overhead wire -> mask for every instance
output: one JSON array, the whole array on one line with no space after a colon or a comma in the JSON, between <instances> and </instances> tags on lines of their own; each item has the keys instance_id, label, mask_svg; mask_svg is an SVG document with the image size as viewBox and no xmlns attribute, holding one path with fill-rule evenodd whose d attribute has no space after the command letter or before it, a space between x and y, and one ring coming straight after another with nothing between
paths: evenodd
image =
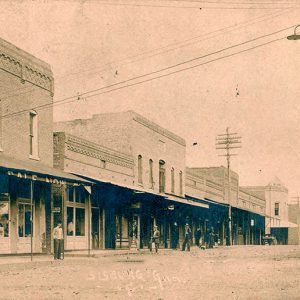
<instances>
[{"instance_id":1,"label":"overhead wire","mask_svg":"<svg viewBox=\"0 0 300 300\"><path fill-rule=\"evenodd\" d=\"M161 75L130 84L119 87L114 88L107 91L103 91L99 93L88 95L89 94L97 92L106 89L135 80L141 78L176 67L182 65L186 64L199 59L223 52L224 51L252 42L262 38L270 36L294 27L293 25L289 27L285 28L247 41L227 47L211 53L191 59L187 61L179 63L175 65L152 72L138 76L116 83L110 85L104 86L100 88L88 91L87 92L64 98L50 104L46 104L38 106L28 109L1 116L3 118L28 111L34 109L41 109L45 107L63 105L73 102L78 101L83 95L85 99L99 95L122 89L128 87L133 86L150 81L168 76L203 65L239 54L254 49L258 48L283 39L286 37L277 39L261 44L230 54L202 63L184 68L179 70L173 71L166 74Z\"/></svg>"},{"instance_id":2,"label":"overhead wire","mask_svg":"<svg viewBox=\"0 0 300 300\"><path fill-rule=\"evenodd\" d=\"M199 9L226 10L262 10L267 9L265 10L288 9L296 9L300 8L300 6L285 6L270 7L247 6L249 7L235 6L228 7L222 6L204 6L199 4L198 6L181 6L175 5L147 4L139 2L139 4L135 3L115 2L106 2L109 0L101 1L103 0L98 0L98 4L110 6L118 6L139 7L160 8L166 8L187 9Z\"/></svg>"},{"instance_id":3,"label":"overhead wire","mask_svg":"<svg viewBox=\"0 0 300 300\"><path fill-rule=\"evenodd\" d=\"M114 67L118 67L122 66L136 62L162 54L179 49L213 38L222 34L227 34L240 29L271 19L275 18L284 14L291 10L284 10L280 13L276 12L276 13L265 14L259 17L251 19L241 23L229 26L210 32L197 36L180 41L175 43L171 43L162 47L154 49L132 56L113 62L106 63L105 65L109 65L115 63L121 62L133 58L141 56L145 54L151 53L159 50L166 49L174 45L184 44L180 46L156 53L152 54L151 56L143 57L139 59L135 60L119 65ZM12 97L29 93L30 91L34 91L34 89L28 91L29 86L24 88L19 88L15 90L9 91L9 95L0 94L0 99L4 99ZM95 68L91 69L73 73L67 74L69 75L58 77L60 78L69 76L73 76L79 74L83 74L79 77L85 76L83 72L85 73L94 70ZM187 42L209 35L219 32L221 33L199 40L193 43L187 43ZM88 74L97 74L103 71L114 69L113 67L105 69L100 69L99 71L92 73ZM13 92L18 90L22 90L23 89L26 91L24 93L14 94L10 94ZM230 29L231 27L232 29L223 33L223 31ZM65 80L62 82L67 82L71 80ZM254 21L258 19L260 21ZM245 26L239 26L243 24ZM261 20L259 19L264 18Z\"/></svg>"}]
</instances>

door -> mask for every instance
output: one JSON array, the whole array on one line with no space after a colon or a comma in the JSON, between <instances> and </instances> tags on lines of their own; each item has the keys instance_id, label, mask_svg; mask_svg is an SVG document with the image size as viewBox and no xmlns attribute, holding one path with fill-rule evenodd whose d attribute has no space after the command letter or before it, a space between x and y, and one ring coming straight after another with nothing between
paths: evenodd
<instances>
[{"instance_id":1,"label":"door","mask_svg":"<svg viewBox=\"0 0 300 300\"><path fill-rule=\"evenodd\" d=\"M100 216L100 212L99 208L92 208L92 245L92 249L99 249L99 248L100 242L99 244L100 236L100 222L99 220Z\"/></svg>"}]
</instances>

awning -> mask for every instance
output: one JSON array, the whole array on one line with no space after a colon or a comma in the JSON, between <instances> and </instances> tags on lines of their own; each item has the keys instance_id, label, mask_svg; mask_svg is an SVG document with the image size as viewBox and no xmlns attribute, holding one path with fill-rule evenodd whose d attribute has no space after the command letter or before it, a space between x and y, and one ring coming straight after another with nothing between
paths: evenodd
<instances>
[{"instance_id":1,"label":"awning","mask_svg":"<svg viewBox=\"0 0 300 300\"><path fill-rule=\"evenodd\" d=\"M76 176L81 176L89 180L95 181L95 182L111 184L111 185L129 189L139 194L146 193L156 196L161 197L167 200L173 201L179 203L183 203L183 204L195 206L203 208L209 208L209 204L202 203L187 199L183 197L179 197L174 195L166 194L158 194L153 191L154 190L144 189L139 187L118 183L113 182L101 179L101 180L97 178L89 176L87 176L77 173L72 173L78 175Z\"/></svg>"},{"instance_id":2,"label":"awning","mask_svg":"<svg viewBox=\"0 0 300 300\"><path fill-rule=\"evenodd\" d=\"M284 221L280 220L280 225L276 226L271 226L271 228L296 228L299 226L296 224L288 221Z\"/></svg>"},{"instance_id":3,"label":"awning","mask_svg":"<svg viewBox=\"0 0 300 300\"><path fill-rule=\"evenodd\" d=\"M43 181L56 184L56 183L61 184L67 181L71 183L87 185L92 185L93 183L87 180L54 168L40 163L39 161L31 160L26 161L20 160L7 156L3 154L0 154L0 172L5 173L8 175L19 177L17 178L30 179L36 181Z\"/></svg>"}]
</instances>

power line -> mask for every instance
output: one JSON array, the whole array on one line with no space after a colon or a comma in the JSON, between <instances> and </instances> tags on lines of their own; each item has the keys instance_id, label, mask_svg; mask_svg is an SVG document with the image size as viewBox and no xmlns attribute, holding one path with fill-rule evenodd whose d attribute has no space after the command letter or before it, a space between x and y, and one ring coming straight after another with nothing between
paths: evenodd
<instances>
[{"instance_id":1,"label":"power line","mask_svg":"<svg viewBox=\"0 0 300 300\"><path fill-rule=\"evenodd\" d=\"M292 4L293 5L299 3L292 1L279 1L281 2L275 1L267 1L269 2L263 1L254 2L250 1L234 1L236 2L228 1L211 1L193 0L152 0L150 1L165 2L193 3L197 3L202 4L200 3L209 4L226 4L245 5L253 5L257 4L270 5Z\"/></svg>"},{"instance_id":2,"label":"power line","mask_svg":"<svg viewBox=\"0 0 300 300\"><path fill-rule=\"evenodd\" d=\"M257 45L243 50L213 59L206 62L195 65L188 67L175 71L165 74L148 79L143 80L138 82L118 87L105 91L90 95L84 97L85 99L108 93L130 87L162 78L175 74L201 66L227 58L232 57L241 53L244 53L251 50L259 48L278 41L286 39L286 37L281 37L283 38L278 38L267 42L262 44ZM51 106L56 106L63 105L78 101L80 99L80 95L74 95L76 96L71 96L60 100L50 104L46 104L34 107L30 109L27 109L20 111L8 114L2 116L2 118L5 118L19 114L30 111L30 110L41 109L47 108ZM108 88L109 86L100 88L103 89ZM79 98L72 99L77 96Z\"/></svg>"},{"instance_id":3,"label":"power line","mask_svg":"<svg viewBox=\"0 0 300 300\"><path fill-rule=\"evenodd\" d=\"M289 10L279 13L273 13L264 15L253 19L254 20L267 16L271 18L265 18L259 21L248 24L251 20L246 21L239 24L226 27L198 36L187 39L180 42L174 43L169 44L165 46L151 50L132 56L123 59L115 62L110 62L104 65L103 66L125 61L129 59L141 56L145 54L151 53L159 50L166 49L174 45L185 44L178 47L173 48L153 54L149 56L143 57L139 59L128 62L117 66L104 69L100 69L96 72L88 74L97 74L102 71L106 71L109 70L132 63L140 61L149 58L183 48L215 37L221 34L227 29L233 28L232 30L224 33L229 33L236 30L244 28L248 26L262 22L285 14ZM91 71L98 68L89 69L69 74L64 77L80 74ZM208 35L219 32L221 33L199 40L195 42L188 43L188 42L199 38ZM247 25L234 28L242 24L247 24ZM68 81L63 81L66 82Z\"/></svg>"},{"instance_id":4,"label":"power line","mask_svg":"<svg viewBox=\"0 0 300 300\"><path fill-rule=\"evenodd\" d=\"M236 30L244 28L250 25L256 24L266 20L275 18L284 14L290 10L284 10L280 13L274 13L266 14L262 16L249 20L245 22L242 22L236 25L233 25L216 30L205 34L187 39L176 43L172 43L162 47L151 50L129 57L123 59L115 62L109 62L103 66L107 65L127 60L128 59L141 56L148 53L154 52L160 50L165 49L174 45L185 43L184 45L154 54L150 56L132 61L119 65L119 67L125 65L143 60L143 59L150 58L154 56L162 54L182 48L203 41L210 39L219 35L226 29L232 28L232 30L224 33L229 33ZM192 40L215 33L220 31L220 34L217 34L211 37L206 38L195 42L196 43L186 43ZM84 76L83 72L87 72L94 69L84 70L79 72L69 74L69 76L80 74L83 75L78 77ZM103 69L91 74L96 74L100 72L113 69L113 67L105 69ZM268 17L259 21L248 24L246 23L259 19L264 17ZM21 93L18 95L26 94L31 91L35 91L33 88L32 90ZM1 94L2 99L10 98L16 95L4 97ZM25 90L29 87L20 88L15 90L21 90L23 89ZM247 25L236 28L234 28L238 26L243 24L247 24ZM64 76L58 77L59 78L67 77L68 75ZM65 81L62 82L67 82L72 79Z\"/></svg>"},{"instance_id":5,"label":"power line","mask_svg":"<svg viewBox=\"0 0 300 300\"><path fill-rule=\"evenodd\" d=\"M220 10L224 9L233 10L237 9L242 10L248 10L246 9L253 10L261 10L265 9L269 10L282 9L295 9L300 8L300 6L296 6L276 7L247 7L243 7L233 6L229 7L221 6L220 7L214 6L204 6L199 4L198 6L188 6L168 5L164 5L156 4L158 5L152 4L142 4L128 3L120 2L116 3L110 2L103 2L100 0L98 0L98 4L102 5L113 6L121 6L136 7L140 7L161 8L168 8L189 9L205 9Z\"/></svg>"},{"instance_id":6,"label":"power line","mask_svg":"<svg viewBox=\"0 0 300 300\"><path fill-rule=\"evenodd\" d=\"M147 76L161 72L192 62L209 56L214 55L233 48L252 42L256 41L263 38L268 37L281 32L285 31L289 29L294 28L294 26L290 26L288 27L280 30L264 35L248 40L244 42L233 45L213 52L184 61L164 68L141 75L119 82L103 87L85 92L80 94L79 96L83 96L90 93L99 91L100 90L111 87L121 84Z\"/></svg>"}]
</instances>

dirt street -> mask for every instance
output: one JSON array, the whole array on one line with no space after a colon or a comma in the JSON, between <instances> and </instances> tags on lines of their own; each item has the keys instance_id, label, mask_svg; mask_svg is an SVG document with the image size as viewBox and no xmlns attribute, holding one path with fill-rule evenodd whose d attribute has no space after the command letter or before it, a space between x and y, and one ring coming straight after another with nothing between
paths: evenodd
<instances>
[{"instance_id":1,"label":"dirt street","mask_svg":"<svg viewBox=\"0 0 300 300\"><path fill-rule=\"evenodd\" d=\"M246 246L244 247L220 248L202 251L193 247L191 252L164 250L157 254L148 253L115 255L113 251L91 258L74 258L68 257L63 261L44 261L20 264L0 264L0 299L7 299L300 299L300 247L294 246Z\"/></svg>"}]
</instances>

